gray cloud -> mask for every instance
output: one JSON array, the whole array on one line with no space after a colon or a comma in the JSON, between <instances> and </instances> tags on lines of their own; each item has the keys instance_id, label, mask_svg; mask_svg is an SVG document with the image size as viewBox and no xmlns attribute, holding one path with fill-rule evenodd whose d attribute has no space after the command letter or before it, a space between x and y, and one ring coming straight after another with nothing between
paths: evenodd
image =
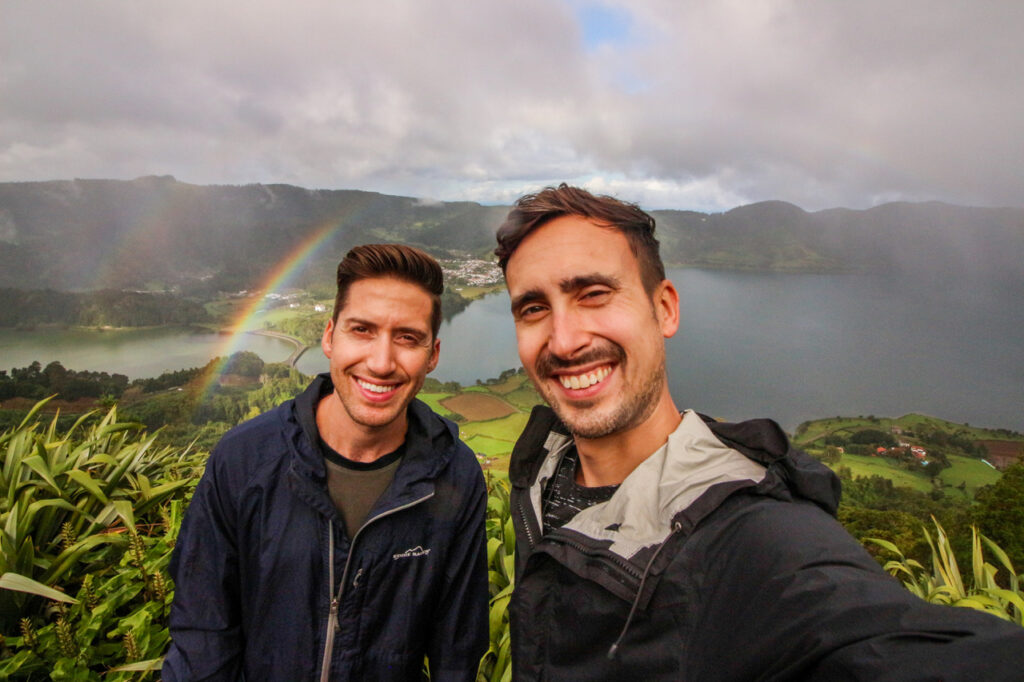
<instances>
[{"instance_id":1,"label":"gray cloud","mask_svg":"<svg viewBox=\"0 0 1024 682\"><path fill-rule=\"evenodd\" d=\"M621 4L607 16L630 19L607 43L587 39L577 15L586 2L421 2L340 3L324 0L298 3L258 0L240 6L184 0L171 3L96 0L71 3L5 3L0 42L0 180L169 174L196 183L288 182L309 187L352 187L431 198L506 202L543 184L569 180L639 201L646 206L719 210L750 201L780 197L811 209L839 205L861 207L893 199L939 199L960 203L1022 205L1024 94L1022 79L1024 11L1016 2L803 2L785 0L700 2L649 0Z\"/></svg>"}]
</instances>

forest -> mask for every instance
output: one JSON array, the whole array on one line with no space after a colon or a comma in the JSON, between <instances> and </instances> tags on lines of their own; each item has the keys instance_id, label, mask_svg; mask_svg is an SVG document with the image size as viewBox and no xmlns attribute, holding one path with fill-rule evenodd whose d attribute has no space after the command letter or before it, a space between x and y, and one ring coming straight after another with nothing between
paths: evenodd
<instances>
[{"instance_id":1,"label":"forest","mask_svg":"<svg viewBox=\"0 0 1024 682\"><path fill-rule=\"evenodd\" d=\"M135 327L169 325L185 325L209 322L211 318L201 303L166 293L155 293L106 289L83 293L56 291L47 289L27 290L0 288L0 298L6 302L0 309L0 327L31 328L40 325L54 325L96 327Z\"/></svg>"}]
</instances>

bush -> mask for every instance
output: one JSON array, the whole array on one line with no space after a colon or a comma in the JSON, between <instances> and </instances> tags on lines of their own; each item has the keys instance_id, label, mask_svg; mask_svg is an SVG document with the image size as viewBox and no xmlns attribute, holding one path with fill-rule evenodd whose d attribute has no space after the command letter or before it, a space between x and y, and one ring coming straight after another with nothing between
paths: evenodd
<instances>
[{"instance_id":1,"label":"bush","mask_svg":"<svg viewBox=\"0 0 1024 682\"><path fill-rule=\"evenodd\" d=\"M16 427L0 433L0 450L7 454L0 481L6 496L0 499L0 540L0 633L8 650L0 667L1 679L32 679L49 674L55 679L99 679L99 672L111 673L103 679L128 679L130 674L117 672L118 666L131 664L138 670L157 665L143 661L159 658L168 643L166 620L172 592L165 571L187 497L194 486L196 466L188 452L156 447L155 436L147 434L139 424L118 421L115 407L104 415L86 414L62 432L55 418L47 426L36 419L41 403Z\"/></svg>"}]
</instances>

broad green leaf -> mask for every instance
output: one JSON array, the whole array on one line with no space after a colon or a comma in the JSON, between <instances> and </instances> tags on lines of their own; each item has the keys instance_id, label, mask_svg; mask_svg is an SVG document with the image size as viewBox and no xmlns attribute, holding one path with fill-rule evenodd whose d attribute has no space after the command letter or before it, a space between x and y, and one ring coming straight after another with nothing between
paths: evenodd
<instances>
[{"instance_id":1,"label":"broad green leaf","mask_svg":"<svg viewBox=\"0 0 1024 682\"><path fill-rule=\"evenodd\" d=\"M889 551L903 559L904 555L903 554L894 543L880 538L863 538L863 542L869 542L877 545Z\"/></svg>"},{"instance_id":2,"label":"broad green leaf","mask_svg":"<svg viewBox=\"0 0 1024 682\"><path fill-rule=\"evenodd\" d=\"M8 572L0 576L0 588L33 594L56 601L74 604L78 603L78 601L64 593L25 576L15 573Z\"/></svg>"},{"instance_id":3,"label":"broad green leaf","mask_svg":"<svg viewBox=\"0 0 1024 682\"><path fill-rule=\"evenodd\" d=\"M161 669L164 658L158 658L135 662L112 668L107 672L123 672L146 671L157 671Z\"/></svg>"},{"instance_id":4,"label":"broad green leaf","mask_svg":"<svg viewBox=\"0 0 1024 682\"><path fill-rule=\"evenodd\" d=\"M18 426L16 430L20 430L26 427L29 423L41 409L48 402L57 396L57 394L53 394L37 402L29 411Z\"/></svg>"},{"instance_id":5,"label":"broad green leaf","mask_svg":"<svg viewBox=\"0 0 1024 682\"><path fill-rule=\"evenodd\" d=\"M108 504L108 497L103 493L98 484L87 472L76 469L64 472L64 475L70 478L87 490L97 499L104 504Z\"/></svg>"},{"instance_id":6,"label":"broad green leaf","mask_svg":"<svg viewBox=\"0 0 1024 682\"><path fill-rule=\"evenodd\" d=\"M60 490L56 482L53 478L49 467L44 459L38 455L32 455L23 459L22 464L30 468L41 478L50 485L53 491L59 494Z\"/></svg>"},{"instance_id":7,"label":"broad green leaf","mask_svg":"<svg viewBox=\"0 0 1024 682\"><path fill-rule=\"evenodd\" d=\"M496 538L489 538L487 544L487 562L488 566L493 565L495 556L497 552L498 548L502 547L502 542Z\"/></svg>"}]
</instances>

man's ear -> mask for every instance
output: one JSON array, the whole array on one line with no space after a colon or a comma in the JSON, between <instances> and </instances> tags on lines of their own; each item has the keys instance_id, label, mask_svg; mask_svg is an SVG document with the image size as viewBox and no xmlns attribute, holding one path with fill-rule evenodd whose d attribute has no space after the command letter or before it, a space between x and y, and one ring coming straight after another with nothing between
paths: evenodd
<instances>
[{"instance_id":1,"label":"man's ear","mask_svg":"<svg viewBox=\"0 0 1024 682\"><path fill-rule=\"evenodd\" d=\"M680 321L679 304L679 294L670 279L664 279L658 286L654 293L653 300L655 315L658 320L663 336L670 339L678 329Z\"/></svg>"},{"instance_id":2,"label":"man's ear","mask_svg":"<svg viewBox=\"0 0 1024 682\"><path fill-rule=\"evenodd\" d=\"M332 319L328 321L321 339L321 347L324 354L330 360L333 347L333 342L334 320Z\"/></svg>"},{"instance_id":3,"label":"man's ear","mask_svg":"<svg viewBox=\"0 0 1024 682\"><path fill-rule=\"evenodd\" d=\"M428 363L427 373L432 372L436 367L439 361L440 343L440 338L435 338L432 345L431 357Z\"/></svg>"}]
</instances>

